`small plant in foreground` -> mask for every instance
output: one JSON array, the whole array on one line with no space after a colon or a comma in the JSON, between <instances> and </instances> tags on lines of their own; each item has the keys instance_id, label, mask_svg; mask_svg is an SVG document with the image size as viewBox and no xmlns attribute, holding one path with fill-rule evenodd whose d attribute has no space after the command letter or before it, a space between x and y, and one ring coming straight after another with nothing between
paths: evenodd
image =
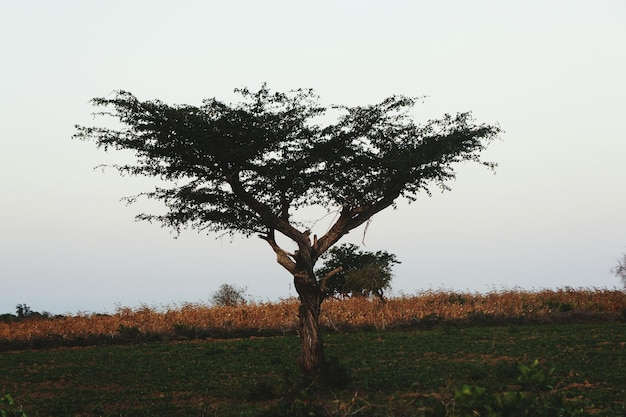
<instances>
[{"instance_id":1,"label":"small plant in foreground","mask_svg":"<svg viewBox=\"0 0 626 417\"><path fill-rule=\"evenodd\" d=\"M520 364L519 367L520 374L517 380L521 385L523 390L542 391L549 391L553 389L552 380L552 375L556 368L543 369L536 358L531 365L526 365Z\"/></svg>"},{"instance_id":2,"label":"small plant in foreground","mask_svg":"<svg viewBox=\"0 0 626 417\"><path fill-rule=\"evenodd\" d=\"M474 417L478 416L493 417L515 417L519 416L552 417L572 417L582 415L582 410L576 409L573 405L566 402L565 397L561 392L554 390L551 384L554 368L546 369L541 366L539 361L535 360L529 365L519 365L520 374L517 380L520 389L495 393L488 392L484 387L465 385L455 391L454 398L450 404L437 404L430 410L429 417Z\"/></svg>"},{"instance_id":3,"label":"small plant in foreground","mask_svg":"<svg viewBox=\"0 0 626 417\"><path fill-rule=\"evenodd\" d=\"M10 394L6 394L0 398L0 416L3 417L28 417L23 411L21 405L20 407L16 406L14 400Z\"/></svg>"}]
</instances>

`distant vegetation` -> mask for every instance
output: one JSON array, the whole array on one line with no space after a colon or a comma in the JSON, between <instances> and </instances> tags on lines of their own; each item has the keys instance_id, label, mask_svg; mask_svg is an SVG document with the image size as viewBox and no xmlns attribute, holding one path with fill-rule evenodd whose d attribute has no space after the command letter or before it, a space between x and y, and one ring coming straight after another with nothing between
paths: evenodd
<instances>
[{"instance_id":1,"label":"distant vegetation","mask_svg":"<svg viewBox=\"0 0 626 417\"><path fill-rule=\"evenodd\" d=\"M288 299L275 303L257 303L251 302L208 306L200 304L182 304L159 309L143 306L136 308L121 307L113 314L80 314L73 316L52 316L42 314L4 315L0 327L0 350L27 348L125 343L154 340L176 340L295 334L298 326L298 300ZM327 332L341 332L359 329L428 328L439 325L488 324L589 322L598 321L626 321L626 293L618 290L564 288L556 291L550 290L531 292L515 290L480 294L434 291L416 295L390 298L385 304L371 298L329 299L324 305L320 322Z\"/></svg>"},{"instance_id":2,"label":"distant vegetation","mask_svg":"<svg viewBox=\"0 0 626 417\"><path fill-rule=\"evenodd\" d=\"M214 306L233 306L242 305L247 303L246 294L246 288L241 288L231 284L222 284L217 291L213 293L211 297L211 301Z\"/></svg>"},{"instance_id":3,"label":"distant vegetation","mask_svg":"<svg viewBox=\"0 0 626 417\"><path fill-rule=\"evenodd\" d=\"M45 311L40 313L32 310L28 305L24 304L17 304L16 307L16 314L0 314L0 322L3 322L7 323L25 319L46 318L50 318L54 317L58 318L62 318L64 316L58 315L54 316L50 313Z\"/></svg>"},{"instance_id":4,"label":"distant vegetation","mask_svg":"<svg viewBox=\"0 0 626 417\"><path fill-rule=\"evenodd\" d=\"M626 254L623 254L621 259L619 260L618 261L617 265L613 268L612 272L619 278L620 278L625 288L626 288Z\"/></svg>"},{"instance_id":5,"label":"distant vegetation","mask_svg":"<svg viewBox=\"0 0 626 417\"><path fill-rule=\"evenodd\" d=\"M314 272L326 295L341 298L354 297L367 297L374 296L384 301L383 295L384 291L390 288L393 275L392 270L393 265L401 263L396 256L385 251L374 252L360 250L355 244L342 244L342 245L330 248L322 257L323 265Z\"/></svg>"}]
</instances>

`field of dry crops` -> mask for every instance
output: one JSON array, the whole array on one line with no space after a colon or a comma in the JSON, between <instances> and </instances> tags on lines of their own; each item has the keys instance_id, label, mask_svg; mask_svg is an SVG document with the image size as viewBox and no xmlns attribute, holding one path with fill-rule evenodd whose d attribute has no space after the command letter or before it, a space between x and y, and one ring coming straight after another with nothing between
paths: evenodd
<instances>
[{"instance_id":1,"label":"field of dry crops","mask_svg":"<svg viewBox=\"0 0 626 417\"><path fill-rule=\"evenodd\" d=\"M422 293L418 295L392 298L383 303L377 300L358 298L341 300L331 299L324 302L321 324L328 329L340 330L352 328L374 328L378 329L432 325L443 322L453 323L466 321L472 323L523 322L537 323L596 320L624 320L626 315L626 292L617 290L564 288L566 289L531 292L514 290L483 294L461 293L439 291ZM198 304L185 304L177 306L156 308L145 306L134 308L118 308L114 314L82 314L53 318L36 318L0 323L0 343L3 347L38 345L37 341L52 340L61 345L73 340L112 340L130 336L150 336L168 340L179 338L223 336L230 334L270 334L295 332L297 325L298 299L288 299L274 303L253 303L231 307L214 307Z\"/></svg>"}]
</instances>

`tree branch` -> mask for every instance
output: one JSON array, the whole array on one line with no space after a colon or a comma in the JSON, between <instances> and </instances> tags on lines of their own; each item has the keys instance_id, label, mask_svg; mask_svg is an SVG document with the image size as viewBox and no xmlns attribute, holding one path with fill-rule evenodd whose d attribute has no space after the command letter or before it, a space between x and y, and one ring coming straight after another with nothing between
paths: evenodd
<instances>
[{"instance_id":1,"label":"tree branch","mask_svg":"<svg viewBox=\"0 0 626 417\"><path fill-rule=\"evenodd\" d=\"M352 208L347 206L344 206L339 217L326 234L318 239L313 246L313 252L316 259L333 245L343 236L353 229L358 227L370 219L374 215L393 204L394 200L400 195L394 192L385 195L384 197L372 204L368 204Z\"/></svg>"},{"instance_id":2,"label":"tree branch","mask_svg":"<svg viewBox=\"0 0 626 417\"><path fill-rule=\"evenodd\" d=\"M308 235L301 233L286 220L274 214L270 207L257 200L255 197L245 190L240 180L238 171L226 179L232 190L235 195L256 213L260 216L265 225L273 230L277 230L297 243L299 247L309 247Z\"/></svg>"},{"instance_id":3,"label":"tree branch","mask_svg":"<svg viewBox=\"0 0 626 417\"><path fill-rule=\"evenodd\" d=\"M339 266L325 275L320 284L320 289L322 293L325 293L327 289L327 283L330 278L343 270L343 266Z\"/></svg>"},{"instance_id":4,"label":"tree branch","mask_svg":"<svg viewBox=\"0 0 626 417\"><path fill-rule=\"evenodd\" d=\"M295 274L297 266L296 262L292 259L291 255L284 250L276 243L274 230L270 228L270 230L266 236L260 235L259 237L264 240L267 241L277 256L277 262L292 274Z\"/></svg>"}]
</instances>

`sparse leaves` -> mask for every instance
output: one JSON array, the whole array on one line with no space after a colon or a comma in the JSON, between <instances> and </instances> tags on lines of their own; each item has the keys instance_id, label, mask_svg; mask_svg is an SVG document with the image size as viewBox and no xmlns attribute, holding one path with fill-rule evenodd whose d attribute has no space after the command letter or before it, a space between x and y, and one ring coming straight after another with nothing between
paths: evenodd
<instances>
[{"instance_id":1,"label":"sparse leaves","mask_svg":"<svg viewBox=\"0 0 626 417\"><path fill-rule=\"evenodd\" d=\"M624 254L621 260L618 260L618 262L616 266L612 269L612 271L617 277L621 279L624 286L626 289L626 254Z\"/></svg>"}]
</instances>

